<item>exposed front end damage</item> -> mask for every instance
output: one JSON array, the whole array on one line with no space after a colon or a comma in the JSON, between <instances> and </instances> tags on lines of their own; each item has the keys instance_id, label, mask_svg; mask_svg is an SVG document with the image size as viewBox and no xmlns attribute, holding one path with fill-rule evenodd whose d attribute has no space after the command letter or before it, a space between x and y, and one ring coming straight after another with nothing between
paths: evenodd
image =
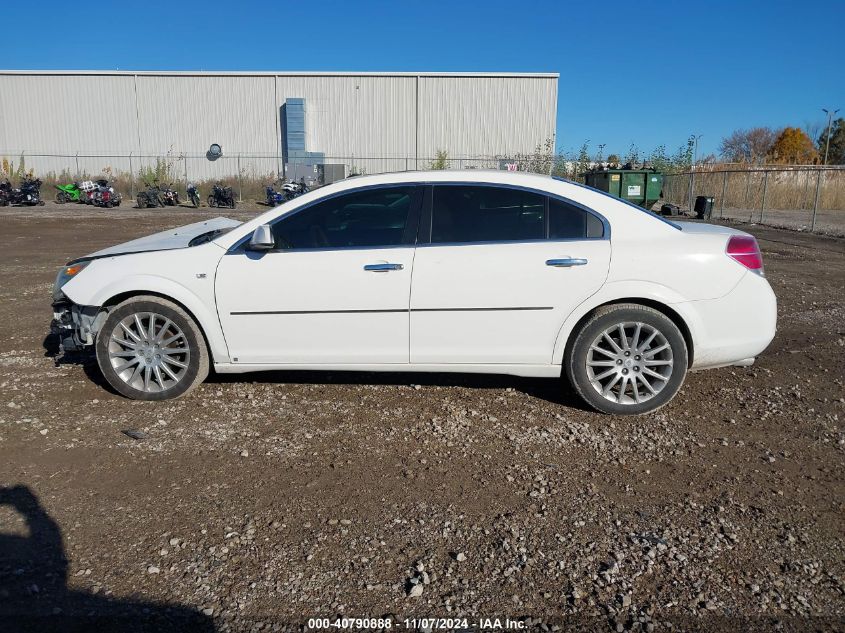
<instances>
[{"instance_id":1,"label":"exposed front end damage","mask_svg":"<svg viewBox=\"0 0 845 633\"><path fill-rule=\"evenodd\" d=\"M82 306L75 304L65 297L52 302L53 318L51 322L51 333L59 337L61 352L70 352L81 351L94 345L96 339L96 335L106 318L107 313L103 308L96 306Z\"/></svg>"}]
</instances>

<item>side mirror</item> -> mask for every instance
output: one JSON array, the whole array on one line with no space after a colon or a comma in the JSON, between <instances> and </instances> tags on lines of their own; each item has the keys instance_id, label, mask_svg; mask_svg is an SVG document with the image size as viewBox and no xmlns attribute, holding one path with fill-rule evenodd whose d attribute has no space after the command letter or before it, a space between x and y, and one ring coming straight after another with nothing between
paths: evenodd
<instances>
[{"instance_id":1,"label":"side mirror","mask_svg":"<svg viewBox=\"0 0 845 633\"><path fill-rule=\"evenodd\" d=\"M272 234L272 230L270 224L264 224L257 227L254 231L249 243L249 250L264 251L273 249L275 246L275 242Z\"/></svg>"}]
</instances>

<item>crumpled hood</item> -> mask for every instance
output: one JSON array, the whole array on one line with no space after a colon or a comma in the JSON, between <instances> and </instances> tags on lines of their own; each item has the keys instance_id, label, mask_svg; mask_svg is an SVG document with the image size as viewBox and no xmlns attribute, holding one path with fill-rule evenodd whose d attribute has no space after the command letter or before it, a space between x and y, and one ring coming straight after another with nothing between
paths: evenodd
<instances>
[{"instance_id":1,"label":"crumpled hood","mask_svg":"<svg viewBox=\"0 0 845 633\"><path fill-rule=\"evenodd\" d=\"M202 221L171 229L133 240L97 251L79 259L84 260L133 253L184 248L188 247L191 240L201 235L222 229L233 228L243 223L223 216L205 221Z\"/></svg>"}]
</instances>

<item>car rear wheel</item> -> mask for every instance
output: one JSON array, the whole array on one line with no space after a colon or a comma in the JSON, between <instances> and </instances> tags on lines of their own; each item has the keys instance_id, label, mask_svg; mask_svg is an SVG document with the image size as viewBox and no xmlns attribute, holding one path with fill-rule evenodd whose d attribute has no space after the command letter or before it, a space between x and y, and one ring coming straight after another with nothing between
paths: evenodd
<instances>
[{"instance_id":1,"label":"car rear wheel","mask_svg":"<svg viewBox=\"0 0 845 633\"><path fill-rule=\"evenodd\" d=\"M687 370L688 354L686 343L678 327L664 314L652 308L636 304L619 304L601 308L576 332L574 341L565 360L566 373L574 389L590 406L604 413L630 415L648 413L661 407L671 400L681 387Z\"/></svg>"},{"instance_id":2,"label":"car rear wheel","mask_svg":"<svg viewBox=\"0 0 845 633\"><path fill-rule=\"evenodd\" d=\"M99 366L106 380L116 391L129 398L141 400L164 400L179 397L191 391L207 377L209 369L209 359L204 337L193 319L178 305L155 296L143 296L132 298L118 305L110 312L97 337L96 353Z\"/></svg>"}]
</instances>

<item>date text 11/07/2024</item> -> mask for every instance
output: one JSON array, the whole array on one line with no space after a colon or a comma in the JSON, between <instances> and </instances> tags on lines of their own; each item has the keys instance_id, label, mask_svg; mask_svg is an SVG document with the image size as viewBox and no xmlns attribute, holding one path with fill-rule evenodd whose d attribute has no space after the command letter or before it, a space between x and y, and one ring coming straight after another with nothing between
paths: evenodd
<instances>
[{"instance_id":1,"label":"date text 11/07/2024","mask_svg":"<svg viewBox=\"0 0 845 633\"><path fill-rule=\"evenodd\" d=\"M508 618L408 618L395 621L389 617L381 618L309 618L307 625L309 630L331 629L338 630L388 630L394 627L412 631L470 631L525 630L527 622L520 620L516 620Z\"/></svg>"}]
</instances>

